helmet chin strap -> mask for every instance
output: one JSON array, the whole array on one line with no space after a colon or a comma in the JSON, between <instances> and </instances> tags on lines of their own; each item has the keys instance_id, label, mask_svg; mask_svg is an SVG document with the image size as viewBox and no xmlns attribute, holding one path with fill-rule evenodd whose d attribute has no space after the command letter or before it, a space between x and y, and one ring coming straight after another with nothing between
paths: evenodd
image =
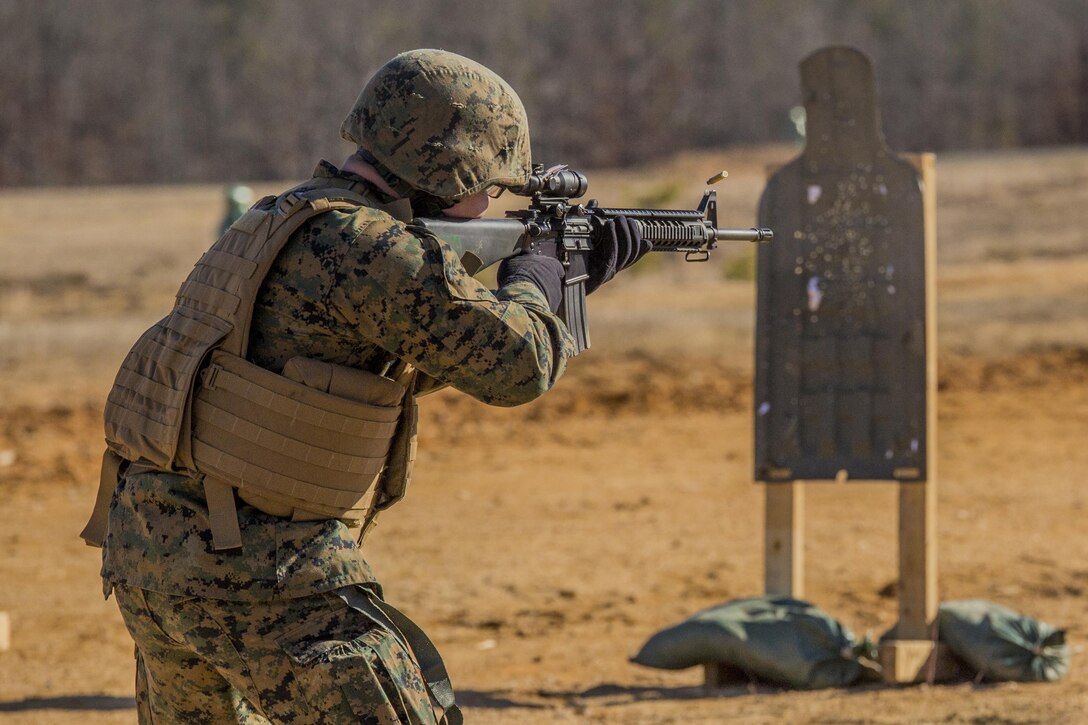
<instances>
[{"instance_id":1,"label":"helmet chin strap","mask_svg":"<svg viewBox=\"0 0 1088 725\"><path fill-rule=\"evenodd\" d=\"M410 201L414 215L424 217L437 215L443 210L453 206L455 202L437 197L424 191L415 188L393 173L363 147L359 147L355 155L373 167L379 175L397 195Z\"/></svg>"}]
</instances>

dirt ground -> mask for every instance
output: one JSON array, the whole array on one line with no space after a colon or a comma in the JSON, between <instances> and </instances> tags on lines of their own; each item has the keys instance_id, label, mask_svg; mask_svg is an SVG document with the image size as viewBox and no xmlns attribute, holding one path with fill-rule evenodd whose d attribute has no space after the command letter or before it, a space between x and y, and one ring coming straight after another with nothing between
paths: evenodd
<instances>
[{"instance_id":1,"label":"dirt ground","mask_svg":"<svg viewBox=\"0 0 1088 725\"><path fill-rule=\"evenodd\" d=\"M949 156L938 161L940 373L939 414L939 532L941 598L985 597L1068 628L1074 656L1070 677L1057 684L874 686L800 693L753 687L704 690L701 671L660 672L626 661L650 634L704 607L761 591L762 489L751 482L752 281L743 279L743 248L723 250L709 265L654 260L617 280L590 300L594 345L549 395L521 409L492 409L449 391L424 401L420 456L409 499L384 517L367 547L389 597L423 625L443 651L470 723L1065 723L1088 722L1088 677L1082 667L1088 624L1088 149ZM92 503L101 448L100 409L113 373L135 336L166 311L175 289L211 237L221 211L222 188L210 186L0 191L0 611L11 613L12 647L0 655L0 723L134 723L132 646L113 602L102 600L97 551L76 538ZM895 621L895 491L890 485L812 484L808 496L808 597L860 633L880 633ZM651 168L591 175L594 191L610 204L690 205L697 202L701 180L726 167L722 222L750 226L765 164L789 159L789 148L684 155Z\"/></svg>"}]
</instances>

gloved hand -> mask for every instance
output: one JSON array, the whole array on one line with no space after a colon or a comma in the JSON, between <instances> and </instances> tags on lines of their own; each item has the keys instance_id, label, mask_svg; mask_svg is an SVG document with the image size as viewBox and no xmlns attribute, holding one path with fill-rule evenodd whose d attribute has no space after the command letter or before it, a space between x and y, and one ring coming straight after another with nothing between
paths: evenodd
<instances>
[{"instance_id":1,"label":"gloved hand","mask_svg":"<svg viewBox=\"0 0 1088 725\"><path fill-rule=\"evenodd\" d=\"M595 218L593 222L595 229L592 235L593 248L587 260L587 270L589 277L586 283L586 293L589 294L611 279L619 272L633 264L646 253L652 250L652 242L642 239L637 222L620 215L613 219L603 220Z\"/></svg>"},{"instance_id":2,"label":"gloved hand","mask_svg":"<svg viewBox=\"0 0 1088 725\"><path fill-rule=\"evenodd\" d=\"M558 310L562 297L562 284L565 271L563 264L553 257L531 253L526 253L504 259L500 265L497 275L498 284L502 286L519 281L529 281L538 287L544 294L553 313Z\"/></svg>"}]
</instances>

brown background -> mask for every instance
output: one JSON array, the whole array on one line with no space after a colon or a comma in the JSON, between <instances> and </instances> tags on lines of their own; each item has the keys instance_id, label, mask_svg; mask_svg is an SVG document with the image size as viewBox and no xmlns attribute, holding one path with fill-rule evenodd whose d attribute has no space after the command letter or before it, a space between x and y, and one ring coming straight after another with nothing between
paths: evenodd
<instances>
[{"instance_id":1,"label":"brown background","mask_svg":"<svg viewBox=\"0 0 1088 725\"><path fill-rule=\"evenodd\" d=\"M1069 628L1074 655L1072 675L1057 685L872 687L801 694L743 687L705 694L699 670L670 673L639 668L625 661L651 633L705 606L760 592L762 489L750 481L753 290L748 249L729 247L701 266L652 256L589 299L595 348L576 360L556 389L534 404L510 410L488 408L451 392L424 401L420 461L409 499L382 520L368 547L390 598L424 625L445 655L471 722L1012 723L1077 722L1088 707L1083 647L1088 631L1088 489L1084 484L1088 461L1088 151L1068 148L1052 151L946 155L938 157L940 374L939 429L941 597L985 597ZM12 616L13 647L0 655L0 723L132 723L132 647L113 602L103 602L97 577L98 553L75 538L92 502L101 443L100 407L117 364L136 335L165 311L178 284L212 237L221 212L222 189L213 185L4 192L0 196L0 450L0 606ZM856 631L879 634L895 620L894 487L815 484L809 490L809 595ZM684 154L655 165L590 175L595 193L609 205L693 205L710 173L726 167L720 219L731 227L752 224L766 164L786 161L796 148L770 148Z\"/></svg>"}]
</instances>

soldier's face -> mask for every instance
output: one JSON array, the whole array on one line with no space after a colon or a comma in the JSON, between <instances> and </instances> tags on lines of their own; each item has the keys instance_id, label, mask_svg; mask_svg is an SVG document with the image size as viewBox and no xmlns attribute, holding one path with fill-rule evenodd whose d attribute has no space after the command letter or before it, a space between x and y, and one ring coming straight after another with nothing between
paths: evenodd
<instances>
[{"instance_id":1,"label":"soldier's face","mask_svg":"<svg viewBox=\"0 0 1088 725\"><path fill-rule=\"evenodd\" d=\"M458 218L466 218L470 219L480 217L487 209L489 204L490 198L486 190L465 198L452 206L443 210L443 215Z\"/></svg>"}]
</instances>

